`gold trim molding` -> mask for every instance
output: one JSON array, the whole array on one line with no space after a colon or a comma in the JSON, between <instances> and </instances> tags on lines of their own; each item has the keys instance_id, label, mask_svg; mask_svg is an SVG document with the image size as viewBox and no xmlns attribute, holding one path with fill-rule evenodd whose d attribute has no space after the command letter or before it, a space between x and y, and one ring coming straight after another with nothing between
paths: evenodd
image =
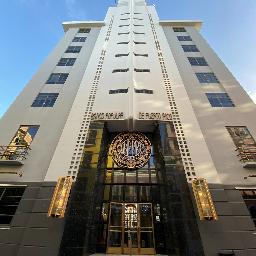
<instances>
[{"instance_id":1,"label":"gold trim molding","mask_svg":"<svg viewBox=\"0 0 256 256\"><path fill-rule=\"evenodd\" d=\"M200 219L201 220L217 220L218 218L212 199L208 186L206 179L202 178L197 178L192 181L192 186L197 206Z\"/></svg>"},{"instance_id":2,"label":"gold trim molding","mask_svg":"<svg viewBox=\"0 0 256 256\"><path fill-rule=\"evenodd\" d=\"M66 208L70 192L73 180L71 180L73 179L69 176L65 177L61 177L59 178L54 191L50 206L48 212L47 216L50 217L63 218L65 213Z\"/></svg>"}]
</instances>

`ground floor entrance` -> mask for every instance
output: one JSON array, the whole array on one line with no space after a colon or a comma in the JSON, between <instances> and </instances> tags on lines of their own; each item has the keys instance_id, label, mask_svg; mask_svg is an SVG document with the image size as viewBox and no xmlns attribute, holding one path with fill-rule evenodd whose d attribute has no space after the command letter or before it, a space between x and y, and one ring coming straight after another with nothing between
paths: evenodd
<instances>
[{"instance_id":1,"label":"ground floor entrance","mask_svg":"<svg viewBox=\"0 0 256 256\"><path fill-rule=\"evenodd\" d=\"M139 254L150 255L155 254L154 231L153 224L152 207L152 203L118 203L112 202L110 205L109 219L108 230L107 253L114 254L126 254L130 255Z\"/></svg>"}]
</instances>

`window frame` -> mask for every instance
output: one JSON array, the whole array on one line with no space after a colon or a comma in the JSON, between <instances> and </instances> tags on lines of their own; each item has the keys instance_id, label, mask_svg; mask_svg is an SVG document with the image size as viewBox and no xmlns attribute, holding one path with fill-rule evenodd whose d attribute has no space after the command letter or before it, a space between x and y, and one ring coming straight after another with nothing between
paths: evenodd
<instances>
[{"instance_id":1,"label":"window frame","mask_svg":"<svg viewBox=\"0 0 256 256\"><path fill-rule=\"evenodd\" d=\"M177 36L178 41L192 41L192 40L191 36L187 35L185 36Z\"/></svg>"},{"instance_id":2,"label":"window frame","mask_svg":"<svg viewBox=\"0 0 256 256\"><path fill-rule=\"evenodd\" d=\"M80 53L80 52L82 48L82 46L68 46L65 52L66 53Z\"/></svg>"},{"instance_id":3,"label":"window frame","mask_svg":"<svg viewBox=\"0 0 256 256\"><path fill-rule=\"evenodd\" d=\"M184 52L199 52L199 50L196 45L181 45Z\"/></svg>"},{"instance_id":4,"label":"window frame","mask_svg":"<svg viewBox=\"0 0 256 256\"><path fill-rule=\"evenodd\" d=\"M111 72L114 73L119 73L128 72L129 70L129 68L125 68L127 69L115 69Z\"/></svg>"},{"instance_id":5,"label":"window frame","mask_svg":"<svg viewBox=\"0 0 256 256\"><path fill-rule=\"evenodd\" d=\"M218 79L213 72L196 72L195 74L199 82L199 83L203 84L207 84L212 83L218 84L220 83Z\"/></svg>"},{"instance_id":6,"label":"window frame","mask_svg":"<svg viewBox=\"0 0 256 256\"><path fill-rule=\"evenodd\" d=\"M176 32L187 32L185 28L186 27L173 27L173 31Z\"/></svg>"},{"instance_id":7,"label":"window frame","mask_svg":"<svg viewBox=\"0 0 256 256\"><path fill-rule=\"evenodd\" d=\"M206 96L209 102L212 107L235 107L234 103L233 102L227 93L206 93Z\"/></svg>"},{"instance_id":8,"label":"window frame","mask_svg":"<svg viewBox=\"0 0 256 256\"><path fill-rule=\"evenodd\" d=\"M153 90L149 89L140 89L134 88L135 93L144 94L154 94Z\"/></svg>"},{"instance_id":9,"label":"window frame","mask_svg":"<svg viewBox=\"0 0 256 256\"><path fill-rule=\"evenodd\" d=\"M59 93L39 93L31 105L31 107L53 107L59 95ZM53 97L49 99L50 96L52 96Z\"/></svg>"},{"instance_id":10,"label":"window frame","mask_svg":"<svg viewBox=\"0 0 256 256\"><path fill-rule=\"evenodd\" d=\"M76 58L61 58L57 64L57 66L73 66L76 60ZM64 60L67 62L62 61Z\"/></svg>"},{"instance_id":11,"label":"window frame","mask_svg":"<svg viewBox=\"0 0 256 256\"><path fill-rule=\"evenodd\" d=\"M0 183L0 200L1 206L6 206L6 208L11 207L15 208L13 213L1 213L0 216L0 226L9 225L7 226L11 225L13 218L16 214L16 213L26 189L27 186L25 185L1 185ZM18 195L8 195L7 191L11 189L16 189L18 188L23 188L23 192ZM7 201L3 201L3 198L10 198L12 199L11 202ZM3 222L3 217L9 217L9 221L7 221ZM18 198L20 200L14 201L13 201L14 198ZM4 194L6 193L7 195Z\"/></svg>"},{"instance_id":12,"label":"window frame","mask_svg":"<svg viewBox=\"0 0 256 256\"><path fill-rule=\"evenodd\" d=\"M109 94L124 94L128 93L128 88L124 89L115 89L109 90Z\"/></svg>"},{"instance_id":13,"label":"window frame","mask_svg":"<svg viewBox=\"0 0 256 256\"><path fill-rule=\"evenodd\" d=\"M51 73L51 74L47 81L46 80L46 84L65 84L66 81L69 75L69 73ZM56 78L58 75L58 79L53 79L54 75Z\"/></svg>"},{"instance_id":14,"label":"window frame","mask_svg":"<svg viewBox=\"0 0 256 256\"><path fill-rule=\"evenodd\" d=\"M78 33L90 33L91 32L91 28L79 28Z\"/></svg>"},{"instance_id":15,"label":"window frame","mask_svg":"<svg viewBox=\"0 0 256 256\"><path fill-rule=\"evenodd\" d=\"M85 42L87 38L88 37L79 37L75 36L72 41L73 42Z\"/></svg>"},{"instance_id":16,"label":"window frame","mask_svg":"<svg viewBox=\"0 0 256 256\"><path fill-rule=\"evenodd\" d=\"M193 66L208 66L208 64L204 57L188 57L188 60L192 67ZM204 60L202 61L200 63L200 60Z\"/></svg>"}]
</instances>

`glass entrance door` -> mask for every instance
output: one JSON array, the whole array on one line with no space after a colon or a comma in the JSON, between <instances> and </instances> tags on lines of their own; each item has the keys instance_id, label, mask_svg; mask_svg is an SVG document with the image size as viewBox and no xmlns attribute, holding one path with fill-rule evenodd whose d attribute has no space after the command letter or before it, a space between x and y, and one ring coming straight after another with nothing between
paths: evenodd
<instances>
[{"instance_id":1,"label":"glass entrance door","mask_svg":"<svg viewBox=\"0 0 256 256\"><path fill-rule=\"evenodd\" d=\"M127 254L131 255L138 254L145 254L150 255L155 254L154 241L154 234L152 218L152 205L149 203L116 203L112 202L110 205L109 219L108 234L108 240L107 253L116 254Z\"/></svg>"}]
</instances>

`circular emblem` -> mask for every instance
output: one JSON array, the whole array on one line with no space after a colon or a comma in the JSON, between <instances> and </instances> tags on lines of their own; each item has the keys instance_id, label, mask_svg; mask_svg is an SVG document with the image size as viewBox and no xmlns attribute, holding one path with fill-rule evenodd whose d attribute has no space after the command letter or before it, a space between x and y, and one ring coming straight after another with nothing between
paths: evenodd
<instances>
[{"instance_id":1,"label":"circular emblem","mask_svg":"<svg viewBox=\"0 0 256 256\"><path fill-rule=\"evenodd\" d=\"M150 157L151 153L151 144L148 138L144 135L140 133L136 132L125 132L127 133L122 133L116 136L113 140L111 144L111 151L112 157L115 163L120 167L132 169L136 168L140 168L144 166L148 161Z\"/></svg>"}]
</instances>

